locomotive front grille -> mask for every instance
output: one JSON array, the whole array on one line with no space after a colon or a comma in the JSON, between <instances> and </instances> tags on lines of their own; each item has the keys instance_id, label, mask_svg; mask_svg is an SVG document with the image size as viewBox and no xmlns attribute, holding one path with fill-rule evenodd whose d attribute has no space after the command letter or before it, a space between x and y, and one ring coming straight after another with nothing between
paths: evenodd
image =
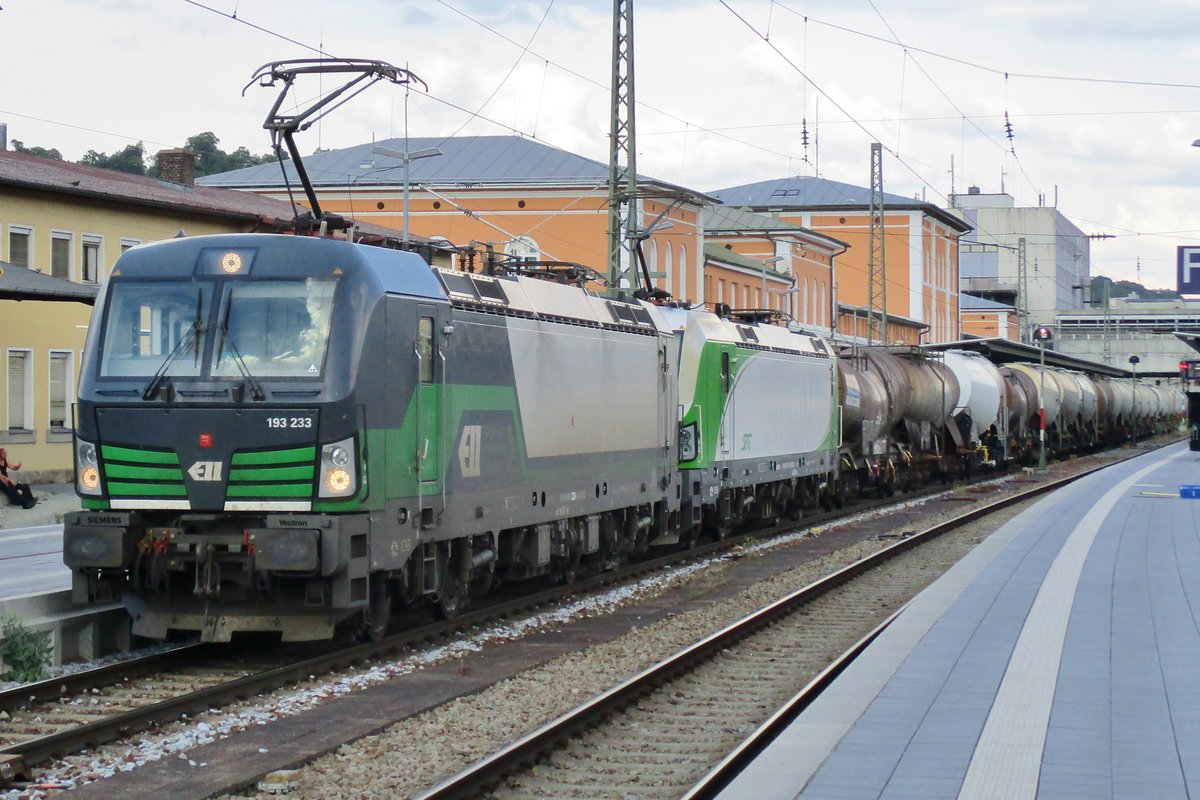
<instances>
[{"instance_id":1,"label":"locomotive front grille","mask_svg":"<svg viewBox=\"0 0 1200 800\"><path fill-rule=\"evenodd\" d=\"M187 493L183 473L178 455L171 451L140 449L103 445L101 451L109 493L116 496L146 498L172 498L185 497Z\"/></svg>"},{"instance_id":2,"label":"locomotive front grille","mask_svg":"<svg viewBox=\"0 0 1200 800\"><path fill-rule=\"evenodd\" d=\"M315 463L317 451L315 446L275 450L234 453L231 458L231 465L226 492L227 498L240 500L256 499L311 498L316 471Z\"/></svg>"}]
</instances>

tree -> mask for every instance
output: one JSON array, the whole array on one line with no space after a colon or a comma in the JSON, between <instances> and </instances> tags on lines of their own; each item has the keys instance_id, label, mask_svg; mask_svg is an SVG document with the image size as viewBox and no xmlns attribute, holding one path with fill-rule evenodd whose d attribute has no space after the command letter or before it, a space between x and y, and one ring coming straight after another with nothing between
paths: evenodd
<instances>
[{"instance_id":1,"label":"tree","mask_svg":"<svg viewBox=\"0 0 1200 800\"><path fill-rule=\"evenodd\" d=\"M254 155L245 147L240 147L228 154L219 147L219 139L213 132L209 131L190 136L186 141L184 147L196 155L195 175L199 177L272 162L276 160L274 154L269 153L258 156Z\"/></svg>"},{"instance_id":2,"label":"tree","mask_svg":"<svg viewBox=\"0 0 1200 800\"><path fill-rule=\"evenodd\" d=\"M139 141L136 145L128 145L122 150L110 155L93 150L89 150L78 163L92 166L139 175L144 175L146 171L145 162L145 149L143 143Z\"/></svg>"},{"instance_id":3,"label":"tree","mask_svg":"<svg viewBox=\"0 0 1200 800\"><path fill-rule=\"evenodd\" d=\"M61 161L62 157L61 153L56 149L48 149L38 146L30 147L26 147L22 141L13 139L11 143L14 151L20 153L27 154L38 157Z\"/></svg>"}]
</instances>

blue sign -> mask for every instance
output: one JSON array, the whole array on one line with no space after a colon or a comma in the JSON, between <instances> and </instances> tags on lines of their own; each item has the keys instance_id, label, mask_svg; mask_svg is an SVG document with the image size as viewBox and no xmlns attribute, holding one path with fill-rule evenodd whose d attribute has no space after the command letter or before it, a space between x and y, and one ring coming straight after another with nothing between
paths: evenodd
<instances>
[{"instance_id":1,"label":"blue sign","mask_svg":"<svg viewBox=\"0 0 1200 800\"><path fill-rule=\"evenodd\" d=\"M1200 295L1200 246L1177 246L1177 290L1180 294L1189 295Z\"/></svg>"},{"instance_id":2,"label":"blue sign","mask_svg":"<svg viewBox=\"0 0 1200 800\"><path fill-rule=\"evenodd\" d=\"M1196 485L1180 485L1180 497L1186 499L1200 499L1200 486Z\"/></svg>"}]
</instances>

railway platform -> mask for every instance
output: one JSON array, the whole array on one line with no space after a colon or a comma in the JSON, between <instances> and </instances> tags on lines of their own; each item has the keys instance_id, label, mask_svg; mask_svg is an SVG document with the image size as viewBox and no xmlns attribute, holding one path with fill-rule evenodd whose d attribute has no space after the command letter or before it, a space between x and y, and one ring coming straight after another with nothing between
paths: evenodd
<instances>
[{"instance_id":1,"label":"railway platform","mask_svg":"<svg viewBox=\"0 0 1200 800\"><path fill-rule=\"evenodd\" d=\"M1181 442L1129 460L1056 491L1016 516L910 603L857 660L718 796L723 800L790 798L1113 798L1188 797L1200 792L1200 500L1181 497L1180 486L1200 484L1200 455Z\"/></svg>"}]
</instances>

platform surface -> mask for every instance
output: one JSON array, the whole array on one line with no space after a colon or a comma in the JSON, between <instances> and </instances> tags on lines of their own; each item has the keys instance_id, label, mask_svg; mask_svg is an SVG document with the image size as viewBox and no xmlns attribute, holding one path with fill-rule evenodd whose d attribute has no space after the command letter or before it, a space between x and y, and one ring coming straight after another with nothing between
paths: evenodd
<instances>
[{"instance_id":1,"label":"platform surface","mask_svg":"<svg viewBox=\"0 0 1200 800\"><path fill-rule=\"evenodd\" d=\"M1200 483L1200 453L1190 453L1186 442L1147 453L1058 490L1016 516L915 599L863 655L719 796L724 800L826 798L1200 798L1200 499L1179 498L1180 485Z\"/></svg>"}]
</instances>

